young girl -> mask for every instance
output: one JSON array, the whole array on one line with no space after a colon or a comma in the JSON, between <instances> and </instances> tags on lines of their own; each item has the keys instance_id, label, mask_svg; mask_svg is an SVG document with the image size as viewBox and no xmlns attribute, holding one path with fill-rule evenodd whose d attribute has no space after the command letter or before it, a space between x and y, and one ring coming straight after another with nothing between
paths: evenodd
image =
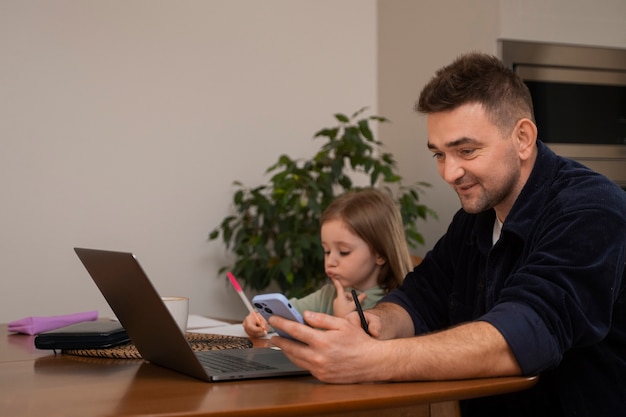
<instances>
[{"instance_id":1,"label":"young girl","mask_svg":"<svg viewBox=\"0 0 626 417\"><path fill-rule=\"evenodd\" d=\"M321 241L325 256L325 273L332 281L311 294L299 299L293 298L288 301L301 313L305 310L320 312L342 317L356 309L350 290L355 289L359 293L359 299L364 309L372 308L385 294L399 285L412 266L406 241L400 212L391 197L385 192L372 188L350 191L337 198L326 208L321 218ZM263 337L269 329L268 323L258 314L251 313L244 319L243 328L250 337Z\"/></svg>"}]
</instances>

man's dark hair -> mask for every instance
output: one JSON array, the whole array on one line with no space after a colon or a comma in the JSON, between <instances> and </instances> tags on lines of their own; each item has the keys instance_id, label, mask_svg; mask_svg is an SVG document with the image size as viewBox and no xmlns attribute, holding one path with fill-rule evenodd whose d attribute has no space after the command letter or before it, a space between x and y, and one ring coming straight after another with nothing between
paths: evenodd
<instances>
[{"instance_id":1,"label":"man's dark hair","mask_svg":"<svg viewBox=\"0 0 626 417\"><path fill-rule=\"evenodd\" d=\"M481 53L469 53L460 56L449 65L438 70L435 75L423 89L415 106L415 111L426 114L453 110L462 105L472 103L479 103L483 106L491 122L498 126L503 133L509 133L520 118L528 118L534 121L533 107L530 92L520 77L512 70L508 68L496 57Z\"/></svg>"}]
</instances>

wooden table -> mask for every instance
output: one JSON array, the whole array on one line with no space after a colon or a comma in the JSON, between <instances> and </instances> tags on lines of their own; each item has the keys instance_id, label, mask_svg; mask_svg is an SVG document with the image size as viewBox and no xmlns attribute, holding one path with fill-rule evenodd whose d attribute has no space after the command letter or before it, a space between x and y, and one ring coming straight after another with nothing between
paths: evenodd
<instances>
[{"instance_id":1,"label":"wooden table","mask_svg":"<svg viewBox=\"0 0 626 417\"><path fill-rule=\"evenodd\" d=\"M137 360L91 358L58 354L34 349L32 336L8 334L6 325L0 325L0 416L78 416L82 417L134 415L193 416L249 416L260 417L301 416L431 416L430 404L475 397L492 395L526 389L537 383L535 377L495 378L455 381L335 385L321 383L311 376L212 383L207 383Z\"/></svg>"}]
</instances>

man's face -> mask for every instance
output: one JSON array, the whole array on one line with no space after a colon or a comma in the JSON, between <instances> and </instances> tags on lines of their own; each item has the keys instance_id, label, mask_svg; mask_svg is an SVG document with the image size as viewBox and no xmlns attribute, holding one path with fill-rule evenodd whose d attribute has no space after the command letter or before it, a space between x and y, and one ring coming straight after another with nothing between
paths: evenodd
<instances>
[{"instance_id":1,"label":"man's face","mask_svg":"<svg viewBox=\"0 0 626 417\"><path fill-rule=\"evenodd\" d=\"M462 206L467 213L478 213L494 207L501 221L503 221L522 188L521 178L521 161L516 146L517 142L510 137L504 137L498 127L489 120L482 105L472 103L463 105L451 111L429 114L427 122L429 138L428 147L434 154L441 177L452 186L459 196Z\"/></svg>"}]
</instances>

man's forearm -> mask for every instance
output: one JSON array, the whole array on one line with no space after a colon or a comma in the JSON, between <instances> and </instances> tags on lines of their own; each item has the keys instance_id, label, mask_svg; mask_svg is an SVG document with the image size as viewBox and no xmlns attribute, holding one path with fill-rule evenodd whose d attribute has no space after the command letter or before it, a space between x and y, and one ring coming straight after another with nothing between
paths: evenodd
<instances>
[{"instance_id":1,"label":"man's forearm","mask_svg":"<svg viewBox=\"0 0 626 417\"><path fill-rule=\"evenodd\" d=\"M392 303L380 303L372 309L367 311L379 316L381 322L381 326L379 339L389 339L402 338L414 336L414 329L412 320L409 314L403 308L396 304Z\"/></svg>"},{"instance_id":2,"label":"man's forearm","mask_svg":"<svg viewBox=\"0 0 626 417\"><path fill-rule=\"evenodd\" d=\"M521 371L507 343L497 329L487 322L472 322L443 331L416 337L384 341L378 347L380 369L371 370L379 375L385 375L383 379L399 381L406 380L436 380L519 375Z\"/></svg>"}]
</instances>

